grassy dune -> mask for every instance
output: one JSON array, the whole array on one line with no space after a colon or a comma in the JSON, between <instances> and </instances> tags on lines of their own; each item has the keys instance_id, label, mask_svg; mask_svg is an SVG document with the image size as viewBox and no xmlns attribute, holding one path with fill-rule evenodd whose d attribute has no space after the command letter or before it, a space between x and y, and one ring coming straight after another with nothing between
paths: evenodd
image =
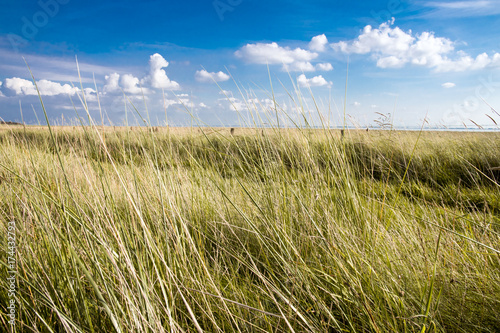
<instances>
[{"instance_id":1,"label":"grassy dune","mask_svg":"<svg viewBox=\"0 0 500 333\"><path fill-rule=\"evenodd\" d=\"M342 139L340 131L320 130L236 129L232 135L229 129L121 128L53 128L52 135L47 129L4 126L0 129L0 233L2 272L6 272L7 222L16 221L18 285L17 332L232 332L499 332L500 320L500 133L447 133L443 132L347 131ZM0 331L10 330L7 314L7 279L0 279Z\"/></svg>"}]
</instances>

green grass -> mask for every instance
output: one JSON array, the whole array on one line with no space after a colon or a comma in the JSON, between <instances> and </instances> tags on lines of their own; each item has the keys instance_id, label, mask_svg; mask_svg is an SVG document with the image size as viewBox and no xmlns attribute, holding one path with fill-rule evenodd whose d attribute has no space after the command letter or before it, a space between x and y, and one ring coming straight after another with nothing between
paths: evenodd
<instances>
[{"instance_id":1,"label":"green grass","mask_svg":"<svg viewBox=\"0 0 500 333\"><path fill-rule=\"evenodd\" d=\"M491 168L500 166L500 133L442 133L430 132L350 131L342 140L338 131L322 130L236 129L232 136L229 129L94 129L86 127L42 129L3 126L0 132L0 235L2 271L6 272L7 221L16 221L19 305L16 326L18 332L188 332L195 331L288 332L497 332L500 325L500 174ZM1 278L1 331L9 331L7 281Z\"/></svg>"}]
</instances>

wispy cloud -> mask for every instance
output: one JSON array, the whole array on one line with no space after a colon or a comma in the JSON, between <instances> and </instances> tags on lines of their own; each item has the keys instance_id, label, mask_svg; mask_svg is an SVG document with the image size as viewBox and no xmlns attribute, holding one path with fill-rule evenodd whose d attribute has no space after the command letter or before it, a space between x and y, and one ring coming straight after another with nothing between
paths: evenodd
<instances>
[{"instance_id":1,"label":"wispy cloud","mask_svg":"<svg viewBox=\"0 0 500 333\"><path fill-rule=\"evenodd\" d=\"M473 1L466 0L468 1L448 1L442 2L434 1L422 2L421 6L430 10L420 15L422 17L439 17L443 18L448 17L463 17L486 16L496 15L500 13L500 0L485 0Z\"/></svg>"},{"instance_id":2,"label":"wispy cloud","mask_svg":"<svg viewBox=\"0 0 500 333\"><path fill-rule=\"evenodd\" d=\"M80 79L77 72L76 58L65 58L54 56L48 56L32 54L22 55L6 49L0 49L0 71L5 75L24 75L29 76L28 70L23 60L23 55L31 69L36 69L34 73L36 78L40 77L49 80L71 82L77 83ZM83 83L93 83L93 73L98 77L113 72L122 72L126 69L98 65L79 60L79 66Z\"/></svg>"}]
</instances>

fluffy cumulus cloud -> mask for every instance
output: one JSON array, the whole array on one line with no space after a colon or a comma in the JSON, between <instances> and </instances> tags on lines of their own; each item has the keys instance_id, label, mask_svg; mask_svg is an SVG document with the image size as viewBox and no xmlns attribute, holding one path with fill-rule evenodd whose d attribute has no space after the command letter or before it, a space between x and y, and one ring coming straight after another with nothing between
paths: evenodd
<instances>
[{"instance_id":1,"label":"fluffy cumulus cloud","mask_svg":"<svg viewBox=\"0 0 500 333\"><path fill-rule=\"evenodd\" d=\"M226 81L230 79L229 75L221 71L217 72L209 72L203 69L203 70L196 71L195 75L195 79L199 82L221 82Z\"/></svg>"},{"instance_id":2,"label":"fluffy cumulus cloud","mask_svg":"<svg viewBox=\"0 0 500 333\"><path fill-rule=\"evenodd\" d=\"M309 49L314 51L321 52L325 51L326 47L328 43L327 36L326 38L325 34L321 34L323 35L314 36L309 44Z\"/></svg>"},{"instance_id":3,"label":"fluffy cumulus cloud","mask_svg":"<svg viewBox=\"0 0 500 333\"><path fill-rule=\"evenodd\" d=\"M103 92L106 93L110 93L118 91L120 91L119 81L120 77L121 76L117 73L111 73L113 74L106 75L105 78L105 84L103 87Z\"/></svg>"},{"instance_id":4,"label":"fluffy cumulus cloud","mask_svg":"<svg viewBox=\"0 0 500 333\"><path fill-rule=\"evenodd\" d=\"M303 74L301 74L297 79L298 85L301 87L317 87L326 86L330 87L332 84L332 82L327 81L323 78L322 74L309 79Z\"/></svg>"},{"instance_id":5,"label":"fluffy cumulus cloud","mask_svg":"<svg viewBox=\"0 0 500 333\"><path fill-rule=\"evenodd\" d=\"M318 63L317 65L316 63L315 69L321 71L331 71L333 70L333 66L329 63Z\"/></svg>"},{"instance_id":6,"label":"fluffy cumulus cloud","mask_svg":"<svg viewBox=\"0 0 500 333\"><path fill-rule=\"evenodd\" d=\"M76 88L74 88L68 84L61 85L60 83L55 82L47 80L39 80L37 84L39 91L42 96L52 96L64 94L69 95L73 95L79 90ZM20 78L15 77L11 78L7 78L2 85L13 92L17 95L37 95L38 93L35 86L32 81Z\"/></svg>"},{"instance_id":7,"label":"fluffy cumulus cloud","mask_svg":"<svg viewBox=\"0 0 500 333\"><path fill-rule=\"evenodd\" d=\"M97 94L95 90L91 88L85 88L83 89L85 96L86 100L89 101L96 101L97 99ZM79 89L76 90L80 91Z\"/></svg>"},{"instance_id":8,"label":"fluffy cumulus cloud","mask_svg":"<svg viewBox=\"0 0 500 333\"><path fill-rule=\"evenodd\" d=\"M169 63L159 54L157 53L150 56L149 65L150 63L150 72L148 76L142 80L146 82L150 82L152 88L161 88L169 90L179 90L180 86L177 82L170 80L166 74L164 68L168 67Z\"/></svg>"},{"instance_id":9,"label":"fluffy cumulus cloud","mask_svg":"<svg viewBox=\"0 0 500 333\"><path fill-rule=\"evenodd\" d=\"M272 43L265 43L247 44L237 51L235 53L236 57L240 58L249 63L262 64L280 64L284 65L283 70L299 71L310 71L314 70L314 66L310 62L319 56L317 53L307 50L299 48L292 49L288 47L282 47L273 41Z\"/></svg>"},{"instance_id":10,"label":"fluffy cumulus cloud","mask_svg":"<svg viewBox=\"0 0 500 333\"><path fill-rule=\"evenodd\" d=\"M351 41L342 41L330 45L337 51L349 54L370 54L377 62L377 66L381 68L400 68L409 64L431 68L440 72L474 70L500 66L500 54L497 53L490 57L486 52L474 58L461 51L455 51L455 43L446 38L435 36L433 32L425 32L413 35L412 31L405 32L398 27L393 27L394 19L390 22L382 23L377 29L367 25L356 39Z\"/></svg>"},{"instance_id":11,"label":"fluffy cumulus cloud","mask_svg":"<svg viewBox=\"0 0 500 333\"><path fill-rule=\"evenodd\" d=\"M283 71L287 71L310 72L315 71L315 66L313 65L309 62L294 62L290 64L284 64L283 67Z\"/></svg>"},{"instance_id":12,"label":"fluffy cumulus cloud","mask_svg":"<svg viewBox=\"0 0 500 333\"><path fill-rule=\"evenodd\" d=\"M4 82L0 82L0 87L3 87L8 96L16 95L34 96L39 95L36 88L32 81L20 78L14 77L12 78L7 78ZM41 80L36 82L41 96L51 96L66 95L73 96L77 93L81 98L81 89L77 87L74 87L68 84L61 84L57 82L46 80ZM83 91L84 92L86 101L97 101L97 95L95 90L91 88L84 88ZM1 91L0 96L5 96Z\"/></svg>"},{"instance_id":13,"label":"fluffy cumulus cloud","mask_svg":"<svg viewBox=\"0 0 500 333\"><path fill-rule=\"evenodd\" d=\"M130 74L126 74L122 76L121 75L120 83L122 87L124 92L128 94L140 94L143 92L147 92L139 86L140 80L136 77Z\"/></svg>"},{"instance_id":14,"label":"fluffy cumulus cloud","mask_svg":"<svg viewBox=\"0 0 500 333\"><path fill-rule=\"evenodd\" d=\"M12 90L16 95L37 95L37 92L34 85L33 85L32 81L20 78L14 77L13 78L9 78L5 79L4 84L5 88Z\"/></svg>"},{"instance_id":15,"label":"fluffy cumulus cloud","mask_svg":"<svg viewBox=\"0 0 500 333\"><path fill-rule=\"evenodd\" d=\"M164 69L162 69L168 67L169 63L159 54L157 53L150 56L149 63L149 73L141 79L131 74L127 74L121 75L117 73L112 73L105 76L105 83L103 89L103 93L117 93L122 91L131 95L151 93L147 87L170 90L180 90L180 85L176 82L169 79Z\"/></svg>"},{"instance_id":16,"label":"fluffy cumulus cloud","mask_svg":"<svg viewBox=\"0 0 500 333\"><path fill-rule=\"evenodd\" d=\"M447 82L445 83L444 84L443 82L442 87L447 88L452 88L456 86L455 83Z\"/></svg>"}]
</instances>

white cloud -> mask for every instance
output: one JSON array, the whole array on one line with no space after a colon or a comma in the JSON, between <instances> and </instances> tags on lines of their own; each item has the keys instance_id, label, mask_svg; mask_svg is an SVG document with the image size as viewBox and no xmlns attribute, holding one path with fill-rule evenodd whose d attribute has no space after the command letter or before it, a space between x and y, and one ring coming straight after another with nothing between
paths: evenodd
<instances>
[{"instance_id":1,"label":"white cloud","mask_svg":"<svg viewBox=\"0 0 500 333\"><path fill-rule=\"evenodd\" d=\"M467 17L488 16L500 14L500 1L496 0L473 0L471 1L450 1L442 2L434 1L424 2L423 6L432 9L424 11L425 12L418 17L438 17L442 18L447 17Z\"/></svg>"},{"instance_id":2,"label":"white cloud","mask_svg":"<svg viewBox=\"0 0 500 333\"><path fill-rule=\"evenodd\" d=\"M180 86L177 82L170 80L166 74L164 68L168 67L169 64L160 54L156 53L151 55L149 60L150 68L150 72L148 76L144 78L141 82L149 82L153 88L161 88L171 90L179 90Z\"/></svg>"},{"instance_id":3,"label":"white cloud","mask_svg":"<svg viewBox=\"0 0 500 333\"><path fill-rule=\"evenodd\" d=\"M126 74L122 76L121 75L120 83L122 87L124 92L130 94L141 94L142 92L141 87L139 87L139 79L130 74Z\"/></svg>"},{"instance_id":4,"label":"white cloud","mask_svg":"<svg viewBox=\"0 0 500 333\"><path fill-rule=\"evenodd\" d=\"M0 90L0 97L4 97L4 95L2 91ZM3 84L2 80L1 82L0 80L0 88L1 90L1 87Z\"/></svg>"},{"instance_id":5,"label":"white cloud","mask_svg":"<svg viewBox=\"0 0 500 333\"><path fill-rule=\"evenodd\" d=\"M106 93L118 91L120 90L119 84L119 80L120 76L118 73L111 73L113 74L106 75L105 78L106 82L103 88L103 92Z\"/></svg>"},{"instance_id":6,"label":"white cloud","mask_svg":"<svg viewBox=\"0 0 500 333\"><path fill-rule=\"evenodd\" d=\"M455 83L447 82L445 83L444 84L443 82L442 87L447 88L452 88L456 86L456 84Z\"/></svg>"},{"instance_id":7,"label":"white cloud","mask_svg":"<svg viewBox=\"0 0 500 333\"><path fill-rule=\"evenodd\" d=\"M271 99L267 98L261 99L260 100L257 98L253 98L247 100L248 103L256 108L256 109L261 111L273 109L275 108L275 102Z\"/></svg>"},{"instance_id":8,"label":"white cloud","mask_svg":"<svg viewBox=\"0 0 500 333\"><path fill-rule=\"evenodd\" d=\"M398 27L391 28L394 20L390 22L383 23L377 28L373 28L369 25L364 28L362 33L353 41L341 41L331 45L335 50L350 54L370 54L377 62L377 66L381 68L400 68L409 64L431 68L439 72L475 70L500 66L500 54L496 53L491 57L485 53L481 54L474 58L461 51L456 52L454 43L449 39L435 36L433 32L424 32L413 36L412 31L404 32Z\"/></svg>"},{"instance_id":9,"label":"white cloud","mask_svg":"<svg viewBox=\"0 0 500 333\"><path fill-rule=\"evenodd\" d=\"M372 52L377 52L388 55L397 55L408 51L415 38L411 36L411 32L407 34L397 27L393 29L390 23L382 23L378 29L374 29L369 25L364 28L362 33L356 40L349 42L342 41L332 44L332 47L337 50L347 53L365 54Z\"/></svg>"},{"instance_id":10,"label":"white cloud","mask_svg":"<svg viewBox=\"0 0 500 333\"><path fill-rule=\"evenodd\" d=\"M316 64L315 68L320 71L331 71L333 70L333 66L329 63L320 63Z\"/></svg>"},{"instance_id":11,"label":"white cloud","mask_svg":"<svg viewBox=\"0 0 500 333\"><path fill-rule=\"evenodd\" d=\"M182 93L184 94L181 94L175 95L177 99L178 103L191 109L193 108L197 108L198 106L193 100L192 98L193 97L188 94Z\"/></svg>"},{"instance_id":12,"label":"white cloud","mask_svg":"<svg viewBox=\"0 0 500 333\"><path fill-rule=\"evenodd\" d=\"M172 105L180 104L181 103L177 100L175 100L165 99L164 102L164 106L165 108L169 108Z\"/></svg>"},{"instance_id":13,"label":"white cloud","mask_svg":"<svg viewBox=\"0 0 500 333\"><path fill-rule=\"evenodd\" d=\"M207 72L205 69L197 71L196 70L195 77L198 82L221 82L226 81L230 79L230 76L225 73L221 71L217 72Z\"/></svg>"},{"instance_id":14,"label":"white cloud","mask_svg":"<svg viewBox=\"0 0 500 333\"><path fill-rule=\"evenodd\" d=\"M32 82L32 81L19 78L15 77L11 78L9 78L5 79L5 87L9 89L14 91L16 95L37 95L37 92Z\"/></svg>"},{"instance_id":15,"label":"white cloud","mask_svg":"<svg viewBox=\"0 0 500 333\"><path fill-rule=\"evenodd\" d=\"M39 80L37 84L39 91L42 96L53 96L57 95L64 94L74 95L77 90L68 84L62 85L56 82L45 80ZM32 81L15 77L5 79L5 88L7 88L14 91L16 95L37 95L38 93Z\"/></svg>"},{"instance_id":16,"label":"white cloud","mask_svg":"<svg viewBox=\"0 0 500 333\"><path fill-rule=\"evenodd\" d=\"M247 104L243 101L234 97L224 97L226 98L222 98L218 99L219 102L223 102L224 104L219 103L219 107L225 107L232 111L241 111L247 109Z\"/></svg>"},{"instance_id":17,"label":"white cloud","mask_svg":"<svg viewBox=\"0 0 500 333\"><path fill-rule=\"evenodd\" d=\"M377 66L381 68L399 68L403 67L406 63L407 62L403 59L399 58L395 56L390 56L386 57L378 58L377 62Z\"/></svg>"},{"instance_id":18,"label":"white cloud","mask_svg":"<svg viewBox=\"0 0 500 333\"><path fill-rule=\"evenodd\" d=\"M232 91L224 90L219 91L219 94L222 95L228 96L232 96Z\"/></svg>"},{"instance_id":19,"label":"white cloud","mask_svg":"<svg viewBox=\"0 0 500 333\"><path fill-rule=\"evenodd\" d=\"M187 94L183 93L176 95L174 93L175 99L165 99L164 104L166 108L167 108L173 105L177 105L177 108L181 108L184 109L184 107L192 108L197 109L202 108L207 106L203 103L194 104L192 98Z\"/></svg>"},{"instance_id":20,"label":"white cloud","mask_svg":"<svg viewBox=\"0 0 500 333\"><path fill-rule=\"evenodd\" d=\"M166 67L170 64L159 54L157 53L150 56L149 65L150 65L149 74L140 80L131 74L127 74L121 75L117 73L113 73L105 76L106 81L102 91L105 93L112 93L120 91L120 86L125 93L132 94L150 93L149 89L143 87L141 91L140 85L153 87L154 88L163 88L169 90L176 90L180 89L180 85L176 82L169 79L164 69Z\"/></svg>"},{"instance_id":21,"label":"white cloud","mask_svg":"<svg viewBox=\"0 0 500 333\"><path fill-rule=\"evenodd\" d=\"M310 72L315 71L315 67L309 62L294 62L290 64L284 64L283 66L283 70L286 71L293 71L306 72Z\"/></svg>"},{"instance_id":22,"label":"white cloud","mask_svg":"<svg viewBox=\"0 0 500 333\"><path fill-rule=\"evenodd\" d=\"M468 55L462 55L458 60L452 60L445 58L436 69L436 70L441 72L452 71L478 70L491 67L500 67L500 53L495 53L491 59L487 53L483 53L474 58Z\"/></svg>"},{"instance_id":23,"label":"white cloud","mask_svg":"<svg viewBox=\"0 0 500 333\"><path fill-rule=\"evenodd\" d=\"M314 36L309 44L309 49L310 49L314 51L321 52L325 51L325 48L328 43L327 36L326 38L325 34L321 34L323 35Z\"/></svg>"},{"instance_id":24,"label":"white cloud","mask_svg":"<svg viewBox=\"0 0 500 333\"><path fill-rule=\"evenodd\" d=\"M322 75L316 76L312 78L308 79L306 77L303 73L297 79L299 86L304 87L312 87L327 86L331 86L333 82L329 82L324 79Z\"/></svg>"},{"instance_id":25,"label":"white cloud","mask_svg":"<svg viewBox=\"0 0 500 333\"><path fill-rule=\"evenodd\" d=\"M201 102L200 104L199 102L199 107L204 108L208 108L208 107L205 103Z\"/></svg>"},{"instance_id":26,"label":"white cloud","mask_svg":"<svg viewBox=\"0 0 500 333\"><path fill-rule=\"evenodd\" d=\"M496 67L499 67L500 65L500 55L499 53L495 53L495 54L492 58L492 65Z\"/></svg>"},{"instance_id":27,"label":"white cloud","mask_svg":"<svg viewBox=\"0 0 500 333\"><path fill-rule=\"evenodd\" d=\"M430 2L426 3L427 6L434 7L446 8L457 9L465 9L484 8L489 6L492 2L493 1L487 1L475 0L473 1L464 1L442 2Z\"/></svg>"},{"instance_id":28,"label":"white cloud","mask_svg":"<svg viewBox=\"0 0 500 333\"><path fill-rule=\"evenodd\" d=\"M80 77L83 83L93 84L93 73L96 77L102 77L106 74L113 72L119 72L119 67L115 66L108 67L87 63L78 58L81 77L77 74L75 58L70 56L65 56L59 57L54 54L66 54L65 50L60 52L52 52L51 56L41 55L37 55L33 53L25 56L31 68L36 69L37 77L56 82L80 82ZM13 48L3 47L0 56L0 72L6 77L10 77L20 75L15 73L25 73L26 67L23 61L20 61L19 54L14 52ZM4 38L0 38L0 44L5 44L2 46L7 46L8 40ZM55 47L59 50L59 46L53 45L49 47Z\"/></svg>"},{"instance_id":29,"label":"white cloud","mask_svg":"<svg viewBox=\"0 0 500 333\"><path fill-rule=\"evenodd\" d=\"M222 107L232 111L240 111L247 110L264 111L274 109L275 105L274 101L268 98L260 99L255 97L253 98L241 99L233 97L223 98L218 99L219 103L219 107Z\"/></svg>"},{"instance_id":30,"label":"white cloud","mask_svg":"<svg viewBox=\"0 0 500 333\"><path fill-rule=\"evenodd\" d=\"M72 86L68 84L62 84L47 80L38 80L37 85L41 96L47 96L68 95L73 96L77 93L81 92L80 88ZM5 79L5 84L0 81L0 86L13 91L17 95L38 95L36 88L32 81L15 77ZM87 101L93 101L97 100L97 95L95 90L91 88L84 88L85 97ZM1 91L0 96L4 96Z\"/></svg>"},{"instance_id":31,"label":"white cloud","mask_svg":"<svg viewBox=\"0 0 500 333\"><path fill-rule=\"evenodd\" d=\"M352 104L356 107L357 107L361 106L361 103L356 101Z\"/></svg>"},{"instance_id":32,"label":"white cloud","mask_svg":"<svg viewBox=\"0 0 500 333\"><path fill-rule=\"evenodd\" d=\"M84 91L85 99L88 102L92 102L97 101L97 91L91 88L84 88L83 91ZM78 95L82 96L81 93L81 89L75 86L74 91L79 94ZM71 95L73 95L72 93Z\"/></svg>"},{"instance_id":33,"label":"white cloud","mask_svg":"<svg viewBox=\"0 0 500 333\"><path fill-rule=\"evenodd\" d=\"M318 54L310 51L299 48L292 49L288 47L281 47L275 42L270 43L265 43L247 44L234 53L235 55L249 63L264 64L281 64L286 65L282 68L285 70L307 70L312 67L314 69L310 61L317 58Z\"/></svg>"}]
</instances>

